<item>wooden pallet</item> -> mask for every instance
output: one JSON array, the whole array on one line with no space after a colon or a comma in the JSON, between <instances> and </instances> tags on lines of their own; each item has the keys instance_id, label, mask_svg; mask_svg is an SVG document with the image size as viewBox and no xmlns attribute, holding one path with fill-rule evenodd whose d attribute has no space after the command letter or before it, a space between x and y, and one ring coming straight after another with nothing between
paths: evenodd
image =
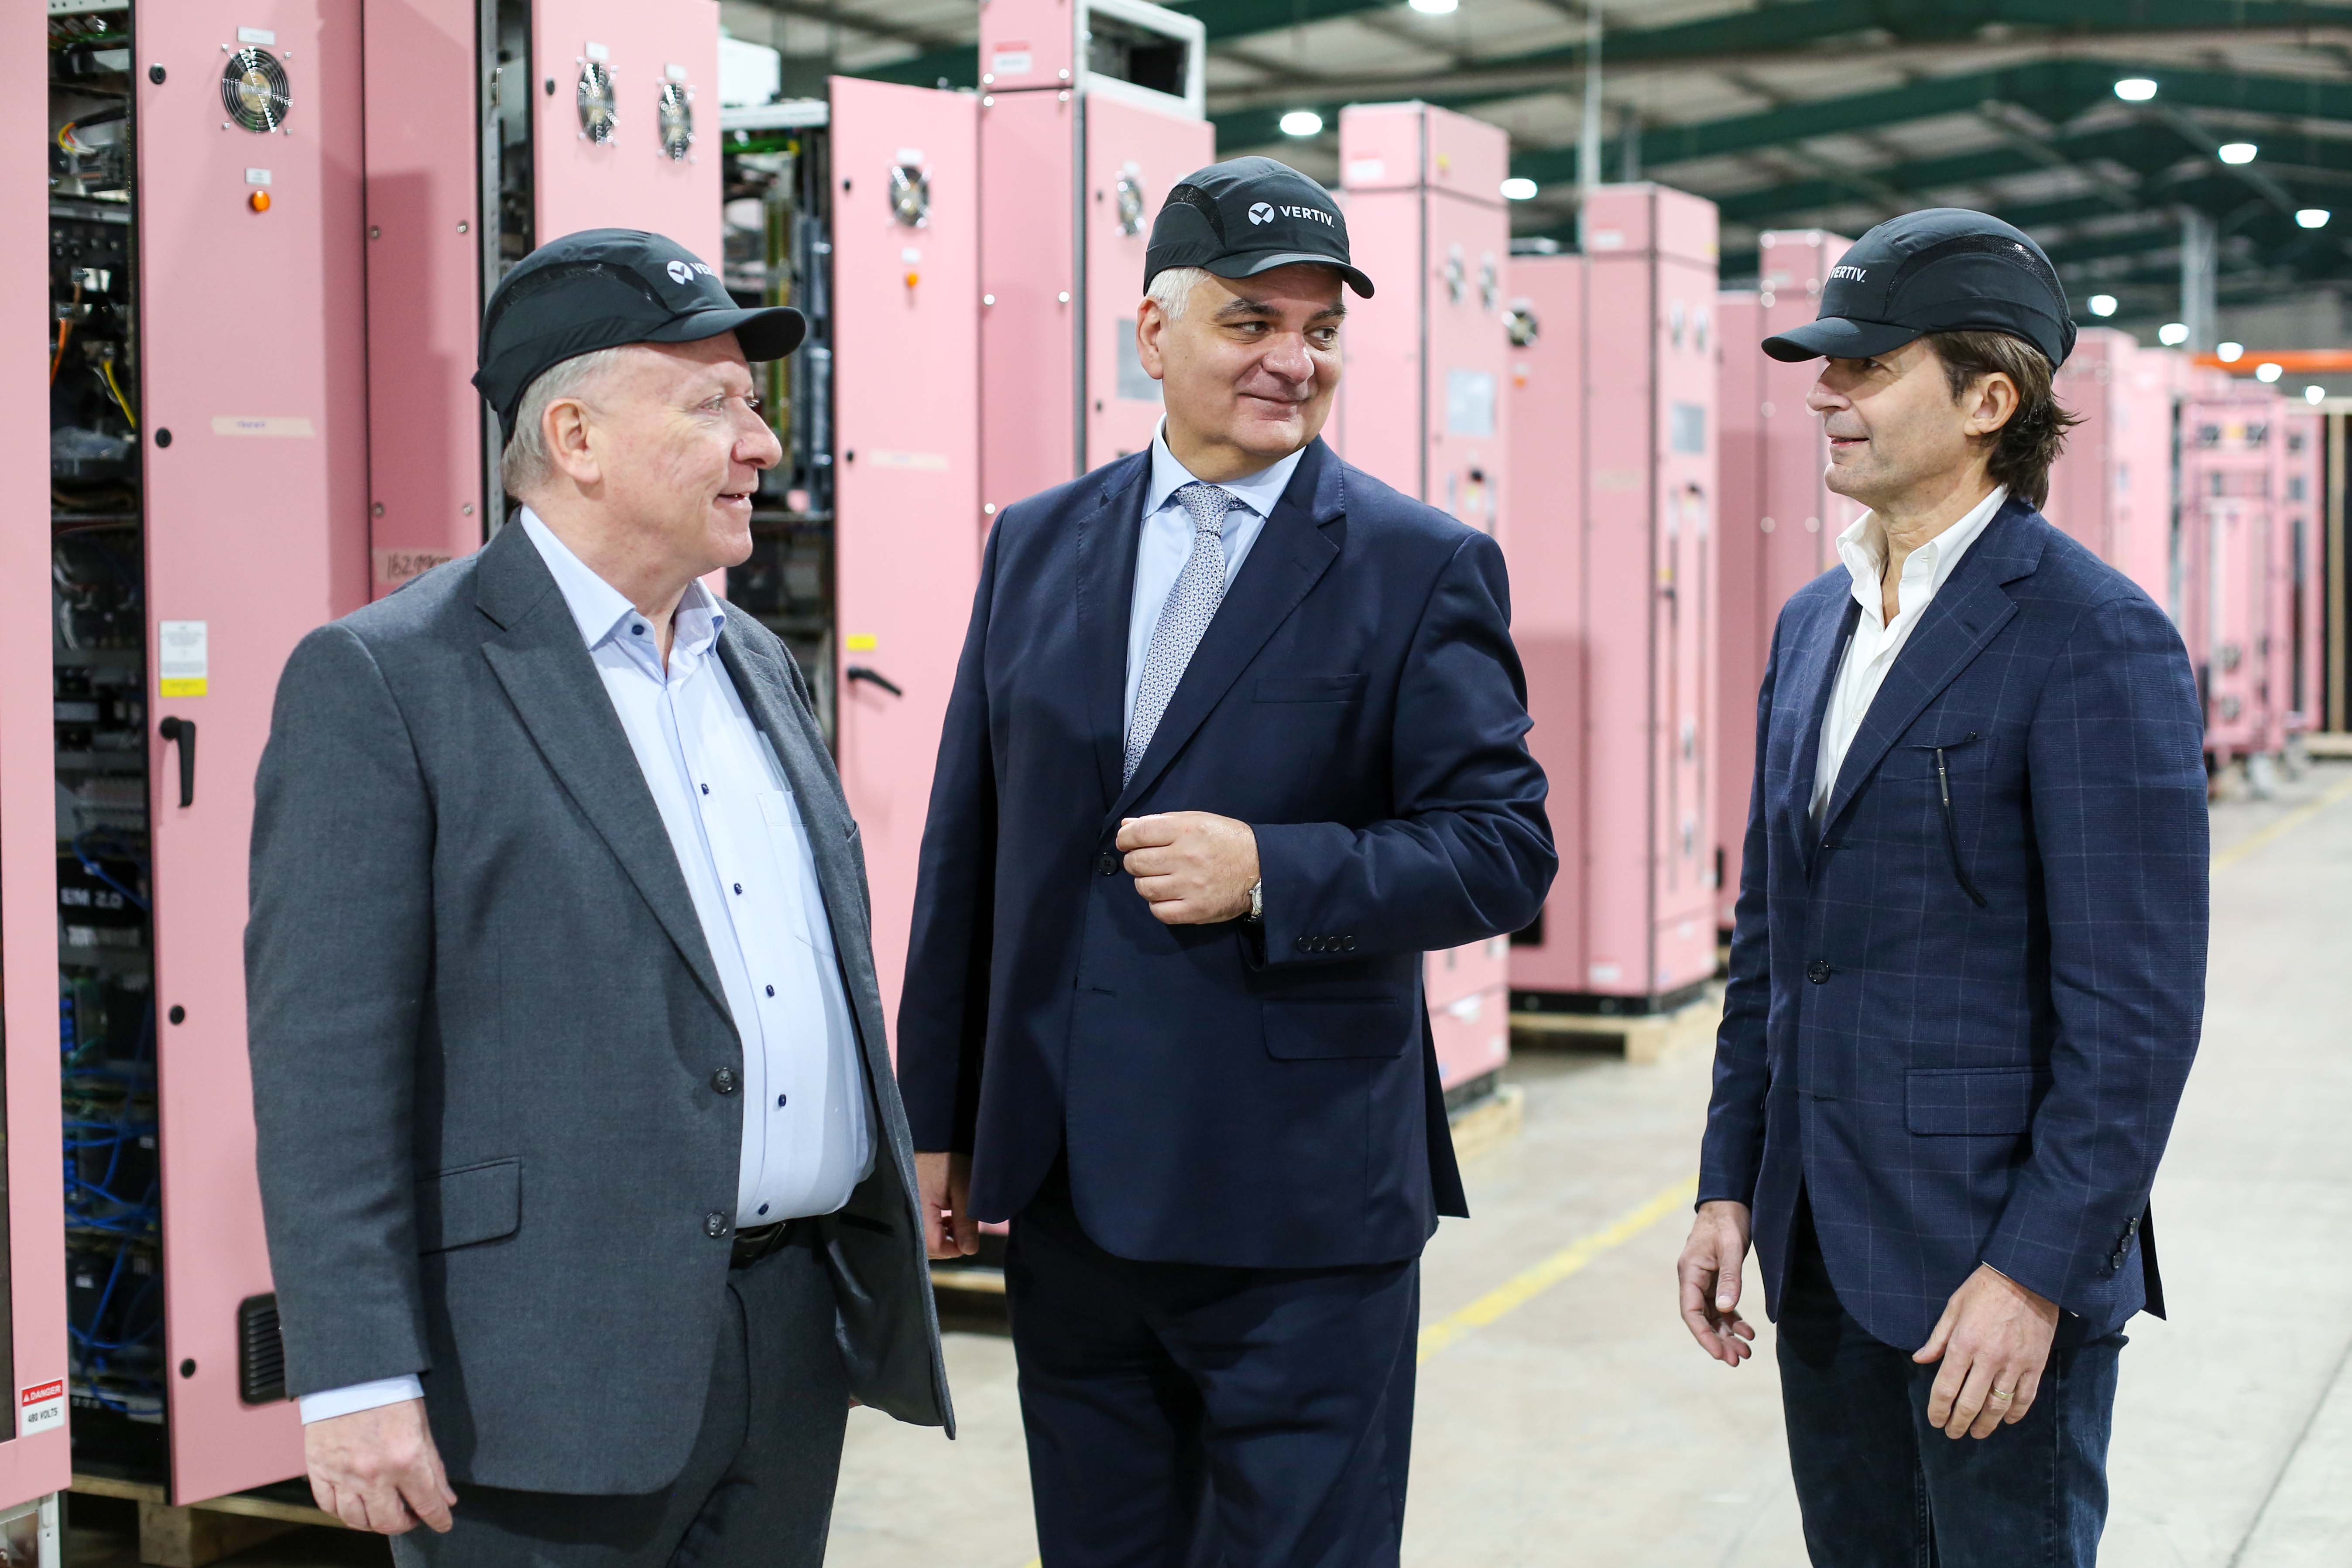
<instances>
[{"instance_id":1,"label":"wooden pallet","mask_svg":"<svg viewBox=\"0 0 2352 1568\"><path fill-rule=\"evenodd\" d=\"M1712 985L1700 998L1672 1012L1634 1016L1585 1014L1513 1012L1510 1020L1513 1050L1591 1049L1619 1051L1629 1063L1653 1063L1679 1045L1712 1040L1722 1017L1722 994Z\"/></svg>"},{"instance_id":2,"label":"wooden pallet","mask_svg":"<svg viewBox=\"0 0 2352 1568\"><path fill-rule=\"evenodd\" d=\"M139 1505L139 1561L154 1568L204 1568L224 1557L307 1525L345 1528L338 1518L309 1505L236 1494L188 1505L171 1505L161 1485L103 1476L75 1474L68 1489L75 1493L131 1500Z\"/></svg>"}]
</instances>

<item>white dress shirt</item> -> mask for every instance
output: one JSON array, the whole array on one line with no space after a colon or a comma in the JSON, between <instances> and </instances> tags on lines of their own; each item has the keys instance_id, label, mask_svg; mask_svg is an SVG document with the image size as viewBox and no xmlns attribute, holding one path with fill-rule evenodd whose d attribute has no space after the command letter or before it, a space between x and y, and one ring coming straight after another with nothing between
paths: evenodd
<instances>
[{"instance_id":1,"label":"white dress shirt","mask_svg":"<svg viewBox=\"0 0 2352 1568\"><path fill-rule=\"evenodd\" d=\"M677 860L742 1046L743 1133L736 1218L741 1228L839 1209L875 1162L865 1071L804 825L771 741L755 726L717 652L726 611L698 580L689 586L674 616L674 643L665 670L654 627L620 592L597 576L527 508L519 520L555 578L630 743ZM422 1396L421 1381L412 1375L303 1396L305 1423Z\"/></svg>"},{"instance_id":2,"label":"white dress shirt","mask_svg":"<svg viewBox=\"0 0 2352 1568\"><path fill-rule=\"evenodd\" d=\"M1851 578L1852 591L1862 610L1842 661L1823 721L1810 811L1816 828L1822 824L1844 759L1878 691L1929 603L2008 497L2007 486L1997 486L1979 506L1906 558L1897 586L1898 612L1892 621L1883 621L1882 585L1887 557L1885 529L1874 514L1866 514L1837 537L1836 547Z\"/></svg>"},{"instance_id":3,"label":"white dress shirt","mask_svg":"<svg viewBox=\"0 0 2352 1568\"><path fill-rule=\"evenodd\" d=\"M1130 613L1122 733L1131 725L1150 641L1162 609L1192 554L1195 529L1189 512L1172 497L1179 488L1197 479L1168 449L1164 416L1153 440ZM1252 476L1216 483L1240 503L1228 509L1222 530L1229 589L1276 504L1279 501L1305 452L1302 448Z\"/></svg>"}]
</instances>

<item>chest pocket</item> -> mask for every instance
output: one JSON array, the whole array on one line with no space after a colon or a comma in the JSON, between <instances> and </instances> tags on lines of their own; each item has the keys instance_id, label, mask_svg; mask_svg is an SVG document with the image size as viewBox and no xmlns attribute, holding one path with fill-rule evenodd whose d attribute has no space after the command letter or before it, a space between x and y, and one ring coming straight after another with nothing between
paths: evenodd
<instances>
[{"instance_id":1,"label":"chest pocket","mask_svg":"<svg viewBox=\"0 0 2352 1568\"><path fill-rule=\"evenodd\" d=\"M1879 768L1881 776L1931 779L1973 777L1983 774L1990 765L1992 747L1980 732L1950 727L1916 726L1887 753Z\"/></svg>"},{"instance_id":2,"label":"chest pocket","mask_svg":"<svg viewBox=\"0 0 2352 1568\"><path fill-rule=\"evenodd\" d=\"M1287 676L1264 675L1255 683L1255 700L1260 703L1307 704L1340 704L1360 702L1367 678L1360 673Z\"/></svg>"}]
</instances>

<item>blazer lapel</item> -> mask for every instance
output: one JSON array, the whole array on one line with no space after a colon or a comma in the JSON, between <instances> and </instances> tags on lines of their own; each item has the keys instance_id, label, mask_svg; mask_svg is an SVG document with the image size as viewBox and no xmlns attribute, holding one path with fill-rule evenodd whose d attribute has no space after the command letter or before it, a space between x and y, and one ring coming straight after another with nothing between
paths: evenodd
<instances>
[{"instance_id":1,"label":"blazer lapel","mask_svg":"<svg viewBox=\"0 0 2352 1568\"><path fill-rule=\"evenodd\" d=\"M1086 706L1104 801L1108 802L1119 796L1124 757L1125 698L1129 618L1139 552L1142 502L1147 490L1151 459L1148 451L1105 474L1097 508L1076 523L1076 623L1086 683Z\"/></svg>"},{"instance_id":2,"label":"blazer lapel","mask_svg":"<svg viewBox=\"0 0 2352 1568\"><path fill-rule=\"evenodd\" d=\"M2041 541L2027 537L2021 518L2032 515L2032 508L2013 500L2005 504L1926 609L1918 624L1890 667L1843 759L1823 826L1837 821L1890 747L1932 700L1975 659L2018 611L2002 585L2031 572L2038 563Z\"/></svg>"},{"instance_id":3,"label":"blazer lapel","mask_svg":"<svg viewBox=\"0 0 2352 1568\"><path fill-rule=\"evenodd\" d=\"M614 856L722 1017L732 1018L674 850L626 736L561 593L522 528L506 528L483 550L478 603L504 633L484 643L483 652L536 746L559 780Z\"/></svg>"},{"instance_id":4,"label":"blazer lapel","mask_svg":"<svg viewBox=\"0 0 2352 1568\"><path fill-rule=\"evenodd\" d=\"M1344 514L1342 466L1318 437L1311 445L1261 532L1189 663L1132 779L1118 794L1109 815L1116 820L1159 777L1276 631L1328 570L1339 550L1322 527ZM1122 646L1120 705L1124 703L1124 662Z\"/></svg>"},{"instance_id":5,"label":"blazer lapel","mask_svg":"<svg viewBox=\"0 0 2352 1568\"><path fill-rule=\"evenodd\" d=\"M1849 592L1840 599L1841 609L1833 617L1826 611L1818 618L1832 627L1832 635L1810 637L1790 675L1794 690L1810 693L1803 729L1799 737L1784 811L1803 866L1810 875L1818 837L1811 830L1810 811L1822 727L1843 659L1857 624L1862 607Z\"/></svg>"}]
</instances>

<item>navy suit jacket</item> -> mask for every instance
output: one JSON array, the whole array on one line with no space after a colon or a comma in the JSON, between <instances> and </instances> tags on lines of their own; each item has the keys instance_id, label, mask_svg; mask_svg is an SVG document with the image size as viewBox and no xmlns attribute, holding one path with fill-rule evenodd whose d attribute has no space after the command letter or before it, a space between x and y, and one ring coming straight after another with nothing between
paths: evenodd
<instances>
[{"instance_id":1,"label":"navy suit jacket","mask_svg":"<svg viewBox=\"0 0 2352 1568\"><path fill-rule=\"evenodd\" d=\"M1777 1312L1800 1188L1808 1198L1840 1302L1876 1339L1909 1350L1926 1343L1950 1294L1981 1263L2054 1301L2094 1335L2163 1301L2147 1217L2151 1185L2200 1038L2207 944L2209 848L2200 705L2183 643L2166 616L2129 580L2011 498L1962 558L1898 655L1842 765L1823 826L1810 818L1819 734L1842 652L1860 612L1843 567L1802 588L1782 610L1758 706L1757 768L1698 1197L1751 1203L1768 1308Z\"/></svg>"},{"instance_id":2,"label":"navy suit jacket","mask_svg":"<svg viewBox=\"0 0 2352 1568\"><path fill-rule=\"evenodd\" d=\"M1076 1208L1095 1242L1128 1259L1256 1267L1348 1266L1416 1257L1442 1213L1465 1213L1422 993L1422 955L1517 929L1535 918L1556 867L1508 615L1504 560L1494 540L1344 465L1319 439L1307 449L1190 663L1131 783L1120 783L1129 610L1150 455L1131 455L1006 509L993 528L942 737L921 857L898 1066L918 1148L971 1152L975 1217L1007 1220L1029 1201L1066 1145ZM1252 823L1263 873L1265 923L1168 927L1152 916L1112 847L1122 818L1192 809Z\"/></svg>"}]
</instances>

